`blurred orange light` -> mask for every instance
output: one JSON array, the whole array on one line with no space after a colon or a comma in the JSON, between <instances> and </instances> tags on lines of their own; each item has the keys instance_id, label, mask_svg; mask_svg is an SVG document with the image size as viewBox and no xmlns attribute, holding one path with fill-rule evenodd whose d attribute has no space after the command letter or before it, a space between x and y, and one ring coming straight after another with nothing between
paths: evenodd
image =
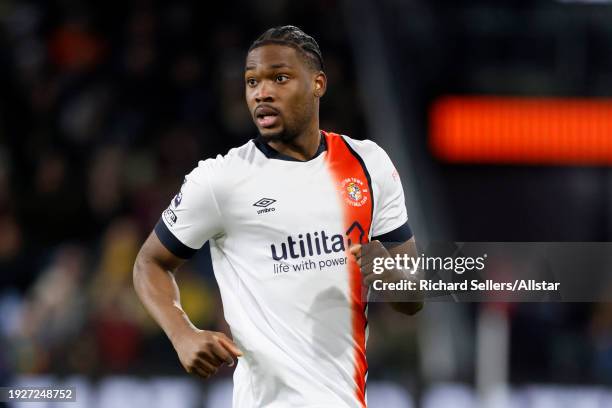
<instances>
[{"instance_id":1,"label":"blurred orange light","mask_svg":"<svg viewBox=\"0 0 612 408\"><path fill-rule=\"evenodd\" d=\"M489 97L459 97L451 96L438 99L433 105L430 112L430 146L434 155L440 160L451 163L589 165L612 165L612 99Z\"/></svg>"}]
</instances>

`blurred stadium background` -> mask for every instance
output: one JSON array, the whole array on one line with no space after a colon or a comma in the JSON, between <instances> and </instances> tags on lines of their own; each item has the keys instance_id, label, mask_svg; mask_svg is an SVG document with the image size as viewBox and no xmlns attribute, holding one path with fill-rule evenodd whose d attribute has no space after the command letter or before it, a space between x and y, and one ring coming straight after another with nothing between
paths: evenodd
<instances>
[{"instance_id":1,"label":"blurred stadium background","mask_svg":"<svg viewBox=\"0 0 612 408\"><path fill-rule=\"evenodd\" d=\"M77 386L77 407L226 407L231 393L231 371L226 369L210 382L197 381L184 374L168 340L144 312L131 289L131 269L136 252L187 173L199 159L222 153L256 135L244 104L242 71L246 48L259 33L273 25L296 24L319 40L328 69L329 90L322 103L322 127L360 138L371 138L387 149L402 175L411 222L420 241L611 241L612 233L612 98L612 57L612 5L605 1L328 0L210 3L194 1L152 2L0 1L0 384L65 384ZM369 392L371 407L612 407L612 305L605 303L431 304L417 318L404 318L377 304L370 309ZM227 331L206 247L177 274L184 306L198 327Z\"/></svg>"}]
</instances>

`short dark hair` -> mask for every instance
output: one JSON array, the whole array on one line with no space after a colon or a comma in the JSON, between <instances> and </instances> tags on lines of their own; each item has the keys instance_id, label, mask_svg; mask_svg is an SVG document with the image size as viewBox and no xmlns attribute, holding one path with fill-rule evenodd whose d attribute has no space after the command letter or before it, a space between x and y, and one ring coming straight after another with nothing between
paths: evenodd
<instances>
[{"instance_id":1,"label":"short dark hair","mask_svg":"<svg viewBox=\"0 0 612 408\"><path fill-rule=\"evenodd\" d=\"M307 34L298 27L291 25L285 25L271 28L266 31L255 40L249 48L248 52L263 45L274 44L284 45L292 47L302 54L313 69L324 71L324 65L322 55L319 46L313 37Z\"/></svg>"}]
</instances>

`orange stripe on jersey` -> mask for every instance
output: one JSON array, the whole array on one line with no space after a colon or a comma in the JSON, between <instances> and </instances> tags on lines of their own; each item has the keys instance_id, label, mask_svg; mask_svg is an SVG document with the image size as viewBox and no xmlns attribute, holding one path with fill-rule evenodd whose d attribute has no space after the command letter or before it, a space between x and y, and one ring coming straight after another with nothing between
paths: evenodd
<instances>
[{"instance_id":1,"label":"orange stripe on jersey","mask_svg":"<svg viewBox=\"0 0 612 408\"><path fill-rule=\"evenodd\" d=\"M373 199L370 176L361 158L348 144L342 136L332 133L323 132L327 145L327 164L336 184L340 202L343 207L345 232L348 238L347 255L351 259L348 251L351 244L356 243L367 244L372 221ZM365 407L365 379L367 371L366 348L365 334L367 322L365 311L367 304L364 300L360 268L356 262L350 262L348 268L351 305L352 334L354 343L354 361L355 365L354 380L356 384L355 394L362 406Z\"/></svg>"}]
</instances>

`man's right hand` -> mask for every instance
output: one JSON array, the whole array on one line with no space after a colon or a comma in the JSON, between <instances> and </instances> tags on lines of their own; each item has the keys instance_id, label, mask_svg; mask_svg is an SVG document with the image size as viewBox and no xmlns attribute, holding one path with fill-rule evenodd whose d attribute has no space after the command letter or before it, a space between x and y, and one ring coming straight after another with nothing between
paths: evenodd
<instances>
[{"instance_id":1,"label":"man's right hand","mask_svg":"<svg viewBox=\"0 0 612 408\"><path fill-rule=\"evenodd\" d=\"M224 333L194 329L186 332L173 340L173 344L178 355L181 363L187 372L206 379L215 374L222 364L226 364L230 367L234 365L235 359L243 355L236 345Z\"/></svg>"},{"instance_id":2,"label":"man's right hand","mask_svg":"<svg viewBox=\"0 0 612 408\"><path fill-rule=\"evenodd\" d=\"M177 352L181 363L187 372L205 378L209 377L215 374L220 366L225 363L232 367L236 358L242 356L242 352L238 348L224 333L200 330L194 327L181 307L179 289L174 278L174 272L186 261L171 253L162 243L153 231L143 245L135 261L133 278L136 292L146 308L168 336Z\"/></svg>"}]
</instances>

